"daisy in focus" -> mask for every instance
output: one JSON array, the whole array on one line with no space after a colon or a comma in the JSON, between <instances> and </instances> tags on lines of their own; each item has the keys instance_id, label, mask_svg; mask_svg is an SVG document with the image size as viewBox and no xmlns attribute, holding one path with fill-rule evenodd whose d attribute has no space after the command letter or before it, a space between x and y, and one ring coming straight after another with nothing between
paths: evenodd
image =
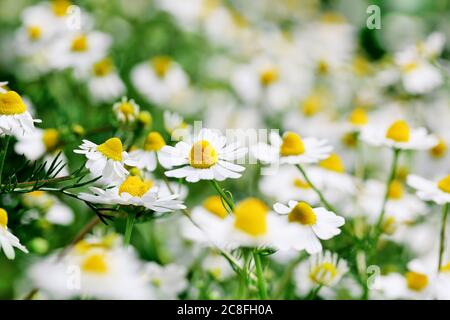
<instances>
[{"instance_id":1,"label":"daisy in focus","mask_svg":"<svg viewBox=\"0 0 450 320\"><path fill-rule=\"evenodd\" d=\"M21 136L32 133L35 129L34 124L36 122L40 122L42 121L33 119L20 95L14 91L7 91L0 87L0 135L10 135Z\"/></svg>"},{"instance_id":2,"label":"daisy in focus","mask_svg":"<svg viewBox=\"0 0 450 320\"><path fill-rule=\"evenodd\" d=\"M116 137L107 140L103 143L99 145L87 140L83 140L83 144L80 145L79 149L74 150L75 153L85 155L87 159L86 166L94 177L103 177L98 181L107 184L123 181L129 173L125 168L124 165L128 163L129 156L127 152L123 150L123 146L121 140Z\"/></svg>"},{"instance_id":3,"label":"daisy in focus","mask_svg":"<svg viewBox=\"0 0 450 320\"><path fill-rule=\"evenodd\" d=\"M282 215L287 215L288 227L285 232L290 234L290 238L292 242L292 247L297 250L301 250L305 249L309 254L316 254L322 250L322 246L319 240L328 240L341 233L340 227L344 225L345 219L326 209L321 207L313 208L308 204L304 202L299 202L291 200L287 206L277 202L273 207L276 212Z\"/></svg>"},{"instance_id":4,"label":"daisy in focus","mask_svg":"<svg viewBox=\"0 0 450 320\"><path fill-rule=\"evenodd\" d=\"M298 164L307 163L315 163L328 157L332 150L332 146L328 145L327 141L314 138L302 138L297 133L291 132L286 132L281 138L277 133L271 132L269 139L270 144L263 143L261 142L252 148L253 155L259 160L264 163Z\"/></svg>"},{"instance_id":5,"label":"daisy in focus","mask_svg":"<svg viewBox=\"0 0 450 320\"><path fill-rule=\"evenodd\" d=\"M378 146L385 146L397 149L410 150L427 150L432 148L438 144L438 139L432 135L428 134L426 128L411 128L405 120L397 120L388 126L376 125L366 125L361 132L361 140L362 140L371 145Z\"/></svg>"},{"instance_id":6,"label":"daisy in focus","mask_svg":"<svg viewBox=\"0 0 450 320\"><path fill-rule=\"evenodd\" d=\"M91 194L87 193L80 193L78 198L94 203L114 205L118 204L122 205L139 206L158 212L169 212L181 209L186 209L181 200L177 200L178 195L176 194L159 197L158 189L153 187L153 182L148 180L144 181L140 178L136 176L129 176L118 186L104 190L96 187L91 187Z\"/></svg>"},{"instance_id":7,"label":"daisy in focus","mask_svg":"<svg viewBox=\"0 0 450 320\"><path fill-rule=\"evenodd\" d=\"M133 100L135 99L129 99L126 97L122 97L121 101L115 103L112 108L118 120L123 123L129 123L133 122L138 118L140 109L139 105Z\"/></svg>"},{"instance_id":8,"label":"daisy in focus","mask_svg":"<svg viewBox=\"0 0 450 320\"><path fill-rule=\"evenodd\" d=\"M235 179L241 177L241 173L245 168L232 162L240 159L246 155L247 148L240 148L238 143L232 143L227 145L227 141L226 137L210 129L203 129L190 141L182 141L177 143L174 147L165 145L161 151L167 153L171 166L182 166L179 168L167 171L164 174L169 177L180 178L184 178L189 182L197 182L200 180L213 180L222 181L228 178Z\"/></svg>"},{"instance_id":9,"label":"daisy in focus","mask_svg":"<svg viewBox=\"0 0 450 320\"><path fill-rule=\"evenodd\" d=\"M11 260L15 258L15 254L14 247L20 250L25 253L28 253L28 250L20 243L19 239L10 232L7 226L8 222L8 213L2 208L0 208L0 249L3 251L7 258Z\"/></svg>"}]
</instances>

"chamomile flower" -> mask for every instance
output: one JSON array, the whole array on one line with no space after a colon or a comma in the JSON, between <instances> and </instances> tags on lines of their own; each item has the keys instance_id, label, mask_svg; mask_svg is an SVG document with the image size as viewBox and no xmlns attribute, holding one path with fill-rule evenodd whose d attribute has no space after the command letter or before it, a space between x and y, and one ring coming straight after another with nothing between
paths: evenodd
<instances>
[{"instance_id":1,"label":"chamomile flower","mask_svg":"<svg viewBox=\"0 0 450 320\"><path fill-rule=\"evenodd\" d=\"M113 111L120 122L128 123L133 122L136 120L139 115L140 106L132 99L128 99L127 97L122 97L121 101L117 102L113 105Z\"/></svg>"},{"instance_id":2,"label":"chamomile flower","mask_svg":"<svg viewBox=\"0 0 450 320\"><path fill-rule=\"evenodd\" d=\"M189 78L180 65L167 56L155 56L151 60L139 64L132 69L131 74L131 79L133 84L140 93L150 102L160 105L169 105L176 100L178 95L183 94L181 93L189 88Z\"/></svg>"},{"instance_id":3,"label":"chamomile flower","mask_svg":"<svg viewBox=\"0 0 450 320\"><path fill-rule=\"evenodd\" d=\"M327 287L332 288L339 282L348 270L347 262L343 259L339 259L337 254L329 251L326 251L321 253L311 256L308 261L299 264L294 271L294 276L296 287L296 291L299 296L305 296L313 289L319 287Z\"/></svg>"},{"instance_id":4,"label":"chamomile flower","mask_svg":"<svg viewBox=\"0 0 450 320\"><path fill-rule=\"evenodd\" d=\"M342 231L338 228L345 224L345 219L326 209L321 207L313 208L308 204L304 202L299 202L292 200L290 200L287 206L277 202L274 206L275 213L276 212L283 215L287 215L288 225L286 232L289 233L292 240L292 247L297 250L301 250L305 249L309 254L316 254L322 250L322 246L319 240L328 240L339 234Z\"/></svg>"},{"instance_id":5,"label":"chamomile flower","mask_svg":"<svg viewBox=\"0 0 450 320\"><path fill-rule=\"evenodd\" d=\"M170 162L172 166L182 166L179 168L171 170L165 172L167 177L184 178L189 182L197 182L200 180L213 180L222 181L228 178L235 179L241 177L241 172L246 169L242 166L233 163L231 162L244 157L247 151L246 148L239 148L238 143L232 143L227 145L227 139L220 134L209 129L202 129L198 134L187 142L183 141L178 142L175 147L169 146L165 146L161 151L167 153L170 157Z\"/></svg>"},{"instance_id":6,"label":"chamomile flower","mask_svg":"<svg viewBox=\"0 0 450 320\"><path fill-rule=\"evenodd\" d=\"M107 140L103 143L99 145L87 140L83 140L83 144L80 145L79 149L74 150L75 153L83 154L87 157L86 167L94 177L103 177L99 180L106 184L122 181L128 174L128 172L124 166L128 161L129 156L127 152L123 150L122 141L118 138L114 137Z\"/></svg>"},{"instance_id":7,"label":"chamomile flower","mask_svg":"<svg viewBox=\"0 0 450 320\"><path fill-rule=\"evenodd\" d=\"M29 160L34 161L41 158L46 154L52 154L56 152L60 147L61 140L59 131L55 128L41 129L36 128L31 134L22 137L18 136L17 139L18 141L15 146L15 150L17 154L22 154Z\"/></svg>"},{"instance_id":8,"label":"chamomile flower","mask_svg":"<svg viewBox=\"0 0 450 320\"><path fill-rule=\"evenodd\" d=\"M361 132L361 139L370 145L379 146L385 146L398 149L411 150L425 150L433 148L434 146L438 144L438 139L432 135L428 134L426 128L411 128L405 120L397 120L388 126L384 126L376 125L378 126L369 125L365 126Z\"/></svg>"},{"instance_id":9,"label":"chamomile flower","mask_svg":"<svg viewBox=\"0 0 450 320\"><path fill-rule=\"evenodd\" d=\"M172 139L176 140L180 140L180 138L186 137L190 134L191 130L191 126L186 123L181 115L175 112L171 112L166 110L163 115L164 125L165 130L171 135Z\"/></svg>"},{"instance_id":10,"label":"chamomile flower","mask_svg":"<svg viewBox=\"0 0 450 320\"><path fill-rule=\"evenodd\" d=\"M57 69L74 68L77 73L84 73L95 63L106 56L108 50L112 42L111 36L105 33L97 31L91 31L89 32L81 32L71 33L60 38L53 46L50 53L49 59L52 66Z\"/></svg>"},{"instance_id":11,"label":"chamomile flower","mask_svg":"<svg viewBox=\"0 0 450 320\"><path fill-rule=\"evenodd\" d=\"M307 163L314 163L327 158L332 150L332 146L328 145L327 140L323 140L310 137L306 138L301 138L296 132L286 132L281 138L277 133L271 132L269 139L270 144L263 143L261 142L252 148L253 155L259 160L264 163L298 164Z\"/></svg>"},{"instance_id":12,"label":"chamomile flower","mask_svg":"<svg viewBox=\"0 0 450 320\"><path fill-rule=\"evenodd\" d=\"M16 91L5 91L3 88L0 92L0 135L10 135L21 136L32 133L35 128L34 125L35 122L40 122L40 120L33 119L21 97Z\"/></svg>"},{"instance_id":13,"label":"chamomile flower","mask_svg":"<svg viewBox=\"0 0 450 320\"><path fill-rule=\"evenodd\" d=\"M425 201L432 201L440 205L450 203L450 174L444 177L437 181L431 181L416 175L409 175L407 179L407 184L411 187L415 189L418 197Z\"/></svg>"},{"instance_id":14,"label":"chamomile flower","mask_svg":"<svg viewBox=\"0 0 450 320\"><path fill-rule=\"evenodd\" d=\"M74 219L74 213L72 209L56 197L44 191L37 190L37 191L30 192L23 195L22 201L26 207L31 208L24 215L21 220L24 223L28 223L33 220L38 219L42 216L45 220L53 224L60 225L70 225Z\"/></svg>"},{"instance_id":15,"label":"chamomile flower","mask_svg":"<svg viewBox=\"0 0 450 320\"><path fill-rule=\"evenodd\" d=\"M8 222L8 214L4 208L0 208L0 250L4 250L3 251L7 258L11 260L15 258L15 254L14 247L28 254L28 250L22 245L20 243L19 239L10 232L7 226Z\"/></svg>"},{"instance_id":16,"label":"chamomile flower","mask_svg":"<svg viewBox=\"0 0 450 320\"><path fill-rule=\"evenodd\" d=\"M285 233L285 224L280 217L270 210L270 208L262 201L256 198L247 198L237 203L233 211L233 214L228 216L225 221L224 227L225 237L224 241L227 247L235 248L240 247L249 247L253 248L268 247L285 250L288 248L288 237Z\"/></svg>"},{"instance_id":17,"label":"chamomile flower","mask_svg":"<svg viewBox=\"0 0 450 320\"><path fill-rule=\"evenodd\" d=\"M129 163L134 166L140 169L145 169L149 171L154 171L156 168L159 161L162 167L167 168L171 168L171 160L166 152L162 150L166 144L164 139L160 133L156 131L152 131L146 136L143 149L137 149L130 152L130 158Z\"/></svg>"},{"instance_id":18,"label":"chamomile flower","mask_svg":"<svg viewBox=\"0 0 450 320\"><path fill-rule=\"evenodd\" d=\"M130 247L124 248L121 244L120 238L116 235L112 234L102 237L95 237L91 236L79 242L62 258L55 254L47 257L31 266L28 273L35 286L55 299L85 297L103 299L154 299L153 293L142 275L142 265L136 254Z\"/></svg>"},{"instance_id":19,"label":"chamomile flower","mask_svg":"<svg viewBox=\"0 0 450 320\"><path fill-rule=\"evenodd\" d=\"M91 72L88 78L88 88L91 95L95 101L102 102L110 102L118 98L124 94L126 90L125 86L122 80L115 69L112 60L109 58L103 58L93 64Z\"/></svg>"},{"instance_id":20,"label":"chamomile flower","mask_svg":"<svg viewBox=\"0 0 450 320\"><path fill-rule=\"evenodd\" d=\"M188 282L186 278L187 274L187 269L183 266L174 264L170 264L163 266L153 262L150 262L144 265L144 279L149 282L154 289L155 294L158 299L176 299L179 294L186 290L188 286Z\"/></svg>"},{"instance_id":21,"label":"chamomile flower","mask_svg":"<svg viewBox=\"0 0 450 320\"><path fill-rule=\"evenodd\" d=\"M96 187L90 187L92 193L80 193L79 198L89 202L96 203L113 205L118 204L122 205L139 206L158 212L170 212L175 210L184 209L185 207L180 200L177 200L178 196L177 194L168 195L161 197L158 192L158 189L153 187L153 181L148 180L144 181L140 178L136 176L129 176L118 186L104 190Z\"/></svg>"},{"instance_id":22,"label":"chamomile flower","mask_svg":"<svg viewBox=\"0 0 450 320\"><path fill-rule=\"evenodd\" d=\"M216 280L220 281L224 281L232 277L234 273L232 268L226 259L222 256L214 252L208 254L202 262L202 268L211 274Z\"/></svg>"}]
</instances>

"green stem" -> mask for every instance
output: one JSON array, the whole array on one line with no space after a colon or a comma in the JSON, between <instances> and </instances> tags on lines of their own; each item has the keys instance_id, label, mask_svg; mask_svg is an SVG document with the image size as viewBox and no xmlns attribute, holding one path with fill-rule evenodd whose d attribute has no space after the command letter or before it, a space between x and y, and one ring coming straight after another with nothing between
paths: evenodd
<instances>
[{"instance_id":1,"label":"green stem","mask_svg":"<svg viewBox=\"0 0 450 320\"><path fill-rule=\"evenodd\" d=\"M303 176L305 180L309 185L315 192L319 197L321 201L326 208L331 211L337 214L337 210L327 201L322 193L312 182L309 178L306 172L302 166L298 164L296 166L299 170Z\"/></svg>"},{"instance_id":2,"label":"green stem","mask_svg":"<svg viewBox=\"0 0 450 320\"><path fill-rule=\"evenodd\" d=\"M320 285L318 286L312 290L310 294L309 295L309 300L314 300L316 299L318 294L322 287L322 285Z\"/></svg>"},{"instance_id":3,"label":"green stem","mask_svg":"<svg viewBox=\"0 0 450 320\"><path fill-rule=\"evenodd\" d=\"M375 245L377 244L379 236L380 236L381 232L382 225L384 218L386 209L387 201L388 203L390 185L394 180L396 176L397 170L398 161L400 153L400 149L394 149L394 151L393 160L389 177L387 182L386 189L384 197L382 206L377 222L375 226Z\"/></svg>"},{"instance_id":4,"label":"green stem","mask_svg":"<svg viewBox=\"0 0 450 320\"><path fill-rule=\"evenodd\" d=\"M12 136L7 135L6 137L5 146L3 150L2 151L0 162L0 187L2 182L3 170L5 161L8 149L11 137Z\"/></svg>"},{"instance_id":5,"label":"green stem","mask_svg":"<svg viewBox=\"0 0 450 320\"><path fill-rule=\"evenodd\" d=\"M255 263L257 280L258 284L258 288L260 299L263 300L267 299L267 291L265 281L264 279L262 267L260 255L257 251L254 251L253 254L254 261Z\"/></svg>"},{"instance_id":6,"label":"green stem","mask_svg":"<svg viewBox=\"0 0 450 320\"><path fill-rule=\"evenodd\" d=\"M134 213L128 212L126 223L126 226L124 238L124 242L125 246L128 246L130 244L131 236L136 216Z\"/></svg>"},{"instance_id":7,"label":"green stem","mask_svg":"<svg viewBox=\"0 0 450 320\"><path fill-rule=\"evenodd\" d=\"M439 256L438 259L438 272L440 272L442 264L443 255L445 247L446 224L448 213L448 211L449 205L447 202L442 208L442 218L440 236Z\"/></svg>"},{"instance_id":8,"label":"green stem","mask_svg":"<svg viewBox=\"0 0 450 320\"><path fill-rule=\"evenodd\" d=\"M233 211L234 207L234 203L233 202L219 185L216 180L211 180L214 187L219 194L220 196L225 202L228 207L229 211Z\"/></svg>"}]
</instances>

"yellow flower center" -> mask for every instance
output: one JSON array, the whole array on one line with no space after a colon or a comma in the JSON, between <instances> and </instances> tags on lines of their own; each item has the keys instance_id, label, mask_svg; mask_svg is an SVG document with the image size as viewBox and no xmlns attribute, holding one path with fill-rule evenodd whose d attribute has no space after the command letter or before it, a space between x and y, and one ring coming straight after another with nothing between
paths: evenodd
<instances>
[{"instance_id":1,"label":"yellow flower center","mask_svg":"<svg viewBox=\"0 0 450 320\"><path fill-rule=\"evenodd\" d=\"M410 129L406 121L402 120L401 120L394 122L388 129L386 133L386 138L393 140L397 142L408 142L410 138Z\"/></svg>"},{"instance_id":2,"label":"yellow flower center","mask_svg":"<svg viewBox=\"0 0 450 320\"><path fill-rule=\"evenodd\" d=\"M135 109L133 105L128 101L127 101L120 103L118 110L127 118L129 118L135 114Z\"/></svg>"},{"instance_id":3,"label":"yellow flower center","mask_svg":"<svg viewBox=\"0 0 450 320\"><path fill-rule=\"evenodd\" d=\"M172 64L172 60L170 57L166 56L157 56L151 59L151 63L155 72L159 77L164 78L168 71L169 71Z\"/></svg>"},{"instance_id":4,"label":"yellow flower center","mask_svg":"<svg viewBox=\"0 0 450 320\"><path fill-rule=\"evenodd\" d=\"M203 207L211 213L220 218L223 219L227 217L228 213L224 206L220 197L221 196L209 196L203 203Z\"/></svg>"},{"instance_id":5,"label":"yellow flower center","mask_svg":"<svg viewBox=\"0 0 450 320\"><path fill-rule=\"evenodd\" d=\"M431 149L430 150L431 157L432 156L436 158L442 158L446 153L448 148L444 140L443 139L439 139L439 141L437 145Z\"/></svg>"},{"instance_id":6,"label":"yellow flower center","mask_svg":"<svg viewBox=\"0 0 450 320\"><path fill-rule=\"evenodd\" d=\"M370 64L367 59L361 56L357 56L353 61L352 67L356 75L361 76L368 75L370 72Z\"/></svg>"},{"instance_id":7,"label":"yellow flower center","mask_svg":"<svg viewBox=\"0 0 450 320\"><path fill-rule=\"evenodd\" d=\"M0 208L0 227L6 228L8 223L8 215L6 210L2 208Z\"/></svg>"},{"instance_id":8,"label":"yellow flower center","mask_svg":"<svg viewBox=\"0 0 450 320\"><path fill-rule=\"evenodd\" d=\"M190 153L189 161L191 166L195 168L204 169L209 168L214 165L218 162L218 158L217 151L211 146L209 142L205 140L202 140L195 143L192 147Z\"/></svg>"},{"instance_id":9,"label":"yellow flower center","mask_svg":"<svg viewBox=\"0 0 450 320\"><path fill-rule=\"evenodd\" d=\"M319 162L319 166L325 169L336 172L341 173L345 172L345 168L341 159L340 156L335 153L332 153L328 158Z\"/></svg>"},{"instance_id":10,"label":"yellow flower center","mask_svg":"<svg viewBox=\"0 0 450 320\"><path fill-rule=\"evenodd\" d=\"M311 188L310 184L303 180L299 178L295 178L293 183L295 187L302 189L307 189Z\"/></svg>"},{"instance_id":11,"label":"yellow flower center","mask_svg":"<svg viewBox=\"0 0 450 320\"><path fill-rule=\"evenodd\" d=\"M101 248L99 249L107 249L112 248L117 238L117 236L115 233L111 233L102 238L101 241L91 242L85 241L87 240L82 240L77 243L74 248L77 253L81 254L85 254L89 252L91 249Z\"/></svg>"},{"instance_id":12,"label":"yellow flower center","mask_svg":"<svg viewBox=\"0 0 450 320\"><path fill-rule=\"evenodd\" d=\"M150 125L152 123L153 119L151 114L147 111L141 111L138 115L138 121L144 125Z\"/></svg>"},{"instance_id":13,"label":"yellow flower center","mask_svg":"<svg viewBox=\"0 0 450 320\"><path fill-rule=\"evenodd\" d=\"M144 145L144 150L149 151L158 151L166 145L165 141L161 134L159 132L153 131L148 134Z\"/></svg>"},{"instance_id":14,"label":"yellow flower center","mask_svg":"<svg viewBox=\"0 0 450 320\"><path fill-rule=\"evenodd\" d=\"M324 75L328 74L329 70L329 64L325 61L323 60L319 60L317 66L317 73L323 75Z\"/></svg>"},{"instance_id":15,"label":"yellow flower center","mask_svg":"<svg viewBox=\"0 0 450 320\"><path fill-rule=\"evenodd\" d=\"M356 146L358 141L357 138L357 134L354 133L356 132L347 132L342 136L341 140L344 145L350 148L352 148Z\"/></svg>"},{"instance_id":16,"label":"yellow flower center","mask_svg":"<svg viewBox=\"0 0 450 320\"><path fill-rule=\"evenodd\" d=\"M92 68L93 69L93 73L98 77L102 77L107 75L110 74L113 69L113 64L111 59L109 58L105 58L95 63Z\"/></svg>"},{"instance_id":17,"label":"yellow flower center","mask_svg":"<svg viewBox=\"0 0 450 320\"><path fill-rule=\"evenodd\" d=\"M0 93L0 115L8 115L21 114L25 112L26 110L26 106L23 101L19 94L14 91L8 91L4 93Z\"/></svg>"},{"instance_id":18,"label":"yellow flower center","mask_svg":"<svg viewBox=\"0 0 450 320\"><path fill-rule=\"evenodd\" d=\"M121 195L123 193L127 193L135 197L141 197L152 187L153 183L153 182L149 180L147 181L143 181L140 177L136 176L130 176L120 185L119 190L119 194Z\"/></svg>"},{"instance_id":19,"label":"yellow flower center","mask_svg":"<svg viewBox=\"0 0 450 320\"><path fill-rule=\"evenodd\" d=\"M118 138L114 137L109 139L102 144L97 146L97 151L101 152L103 155L110 159L117 161L122 161L122 156L123 148L121 140Z\"/></svg>"},{"instance_id":20,"label":"yellow flower center","mask_svg":"<svg viewBox=\"0 0 450 320\"><path fill-rule=\"evenodd\" d=\"M86 35L82 35L75 37L72 41L71 47L71 51L76 52L84 52L88 50L88 43Z\"/></svg>"},{"instance_id":21,"label":"yellow flower center","mask_svg":"<svg viewBox=\"0 0 450 320\"><path fill-rule=\"evenodd\" d=\"M428 279L427 275L420 273L410 271L406 273L406 279L408 288L415 291L422 291L428 284Z\"/></svg>"},{"instance_id":22,"label":"yellow flower center","mask_svg":"<svg viewBox=\"0 0 450 320\"><path fill-rule=\"evenodd\" d=\"M325 262L313 268L310 272L310 279L314 282L320 285L327 285L336 277L337 273L338 273L336 268L335 265L329 262Z\"/></svg>"},{"instance_id":23,"label":"yellow flower center","mask_svg":"<svg viewBox=\"0 0 450 320\"><path fill-rule=\"evenodd\" d=\"M52 3L52 9L53 13L57 16L65 16L67 13L68 8L73 4L70 1L66 0L53 0Z\"/></svg>"},{"instance_id":24,"label":"yellow flower center","mask_svg":"<svg viewBox=\"0 0 450 320\"><path fill-rule=\"evenodd\" d=\"M351 124L359 126L362 126L368 123L368 119L367 114L364 109L360 108L355 108L350 115L349 120Z\"/></svg>"},{"instance_id":25,"label":"yellow flower center","mask_svg":"<svg viewBox=\"0 0 450 320\"><path fill-rule=\"evenodd\" d=\"M267 215L268 209L266 205L260 200L255 198L249 198L238 203L234 209L235 221L234 226L244 232L252 236L257 236L264 235L267 231Z\"/></svg>"},{"instance_id":26,"label":"yellow flower center","mask_svg":"<svg viewBox=\"0 0 450 320\"><path fill-rule=\"evenodd\" d=\"M299 223L303 225L313 225L316 223L317 217L310 205L304 202L299 202L292 210L288 215L288 221L290 222L294 222Z\"/></svg>"},{"instance_id":27,"label":"yellow flower center","mask_svg":"<svg viewBox=\"0 0 450 320\"><path fill-rule=\"evenodd\" d=\"M450 272L450 263L448 263L446 264L441 266L440 271L441 272Z\"/></svg>"},{"instance_id":28,"label":"yellow flower center","mask_svg":"<svg viewBox=\"0 0 450 320\"><path fill-rule=\"evenodd\" d=\"M300 155L304 153L305 149L304 144L300 136L297 134L293 132L286 132L283 137L282 141L282 145L280 147L280 152L281 156L285 156Z\"/></svg>"},{"instance_id":29,"label":"yellow flower center","mask_svg":"<svg viewBox=\"0 0 450 320\"><path fill-rule=\"evenodd\" d=\"M439 181L438 184L438 188L443 191L447 193L450 193L450 175L447 176Z\"/></svg>"},{"instance_id":30,"label":"yellow flower center","mask_svg":"<svg viewBox=\"0 0 450 320\"><path fill-rule=\"evenodd\" d=\"M82 264L82 270L86 272L100 274L104 274L108 272L108 266L105 255L100 253L98 254L93 254L86 258Z\"/></svg>"},{"instance_id":31,"label":"yellow flower center","mask_svg":"<svg viewBox=\"0 0 450 320\"><path fill-rule=\"evenodd\" d=\"M309 117L314 115L321 111L322 107L322 99L320 95L318 94L313 94L309 96L303 101L301 110L302 111L304 115Z\"/></svg>"},{"instance_id":32,"label":"yellow flower center","mask_svg":"<svg viewBox=\"0 0 450 320\"><path fill-rule=\"evenodd\" d=\"M27 29L28 36L32 41L37 40L41 37L42 33L42 29L38 26L29 26Z\"/></svg>"},{"instance_id":33,"label":"yellow flower center","mask_svg":"<svg viewBox=\"0 0 450 320\"><path fill-rule=\"evenodd\" d=\"M58 147L59 143L59 132L55 129L50 128L52 129L46 129L43 134L42 139L47 151L53 151Z\"/></svg>"},{"instance_id":34,"label":"yellow flower center","mask_svg":"<svg viewBox=\"0 0 450 320\"><path fill-rule=\"evenodd\" d=\"M274 68L264 69L260 74L260 83L264 86L268 86L272 84L278 80L279 76L278 70Z\"/></svg>"},{"instance_id":35,"label":"yellow flower center","mask_svg":"<svg viewBox=\"0 0 450 320\"><path fill-rule=\"evenodd\" d=\"M396 219L392 216L390 216L385 219L385 220L382 227L383 233L390 235L394 234L395 231L397 226Z\"/></svg>"},{"instance_id":36,"label":"yellow flower center","mask_svg":"<svg viewBox=\"0 0 450 320\"><path fill-rule=\"evenodd\" d=\"M416 62L410 62L408 63L403 66L403 70L405 73L409 73L412 72L418 68L418 63Z\"/></svg>"},{"instance_id":37,"label":"yellow flower center","mask_svg":"<svg viewBox=\"0 0 450 320\"><path fill-rule=\"evenodd\" d=\"M391 182L388 189L388 198L390 199L397 200L402 198L404 193L404 189L403 185L400 181L396 180L395 180Z\"/></svg>"}]
</instances>

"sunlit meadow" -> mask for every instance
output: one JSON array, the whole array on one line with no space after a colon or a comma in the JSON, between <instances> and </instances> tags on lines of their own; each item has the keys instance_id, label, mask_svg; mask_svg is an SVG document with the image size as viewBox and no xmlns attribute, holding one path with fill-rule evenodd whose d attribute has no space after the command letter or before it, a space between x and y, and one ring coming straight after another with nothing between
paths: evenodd
<instances>
[{"instance_id":1,"label":"sunlit meadow","mask_svg":"<svg viewBox=\"0 0 450 320\"><path fill-rule=\"evenodd\" d=\"M68 1L0 0L0 299L15 299L450 299L450 251L447 228L450 198L450 60L450 2L426 0L409 1L326 0L100 0Z\"/></svg>"}]
</instances>

